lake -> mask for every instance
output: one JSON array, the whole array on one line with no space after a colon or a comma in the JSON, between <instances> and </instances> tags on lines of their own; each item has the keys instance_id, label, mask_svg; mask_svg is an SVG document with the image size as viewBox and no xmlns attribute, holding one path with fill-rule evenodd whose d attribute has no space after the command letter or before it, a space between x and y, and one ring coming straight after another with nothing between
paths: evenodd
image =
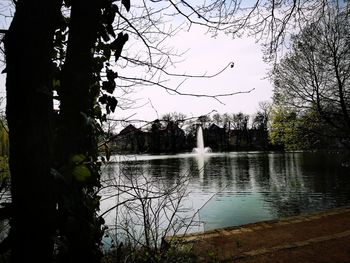
<instances>
[{"instance_id":1,"label":"lake","mask_svg":"<svg viewBox=\"0 0 350 263\"><path fill-rule=\"evenodd\" d=\"M110 164L106 165L103 169L104 176L121 179L125 175L125 171L134 171L148 179L156 179L163 182L170 187L177 180L187 177L186 186L188 194L183 200L186 214L194 214L201 223L200 229L191 231L206 230L244 224L296 215L350 205L350 169L348 165L348 157L339 153L330 154L326 153L296 152L291 153L269 152L232 152L228 153L210 153L203 155L188 154L166 155L149 155L113 156ZM113 192L106 191L104 197L101 208L102 212L112 207L117 202L123 200L109 197ZM115 213L110 212L106 217L109 224L113 224Z\"/></svg>"}]
</instances>

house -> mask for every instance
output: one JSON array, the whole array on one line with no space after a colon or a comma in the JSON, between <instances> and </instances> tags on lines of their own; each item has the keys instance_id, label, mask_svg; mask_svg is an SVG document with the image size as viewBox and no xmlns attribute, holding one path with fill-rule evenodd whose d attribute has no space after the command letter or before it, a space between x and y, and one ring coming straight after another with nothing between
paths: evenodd
<instances>
[{"instance_id":1,"label":"house","mask_svg":"<svg viewBox=\"0 0 350 263\"><path fill-rule=\"evenodd\" d=\"M131 124L126 127L118 134L114 137L115 146L116 150L122 152L139 153L144 152L144 142L145 144L144 132L137 128Z\"/></svg>"}]
</instances>

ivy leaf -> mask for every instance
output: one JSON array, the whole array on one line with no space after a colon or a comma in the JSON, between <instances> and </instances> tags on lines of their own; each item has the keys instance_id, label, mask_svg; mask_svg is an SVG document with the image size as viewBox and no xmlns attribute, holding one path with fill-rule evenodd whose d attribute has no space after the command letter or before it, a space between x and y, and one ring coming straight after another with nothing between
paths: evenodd
<instances>
[{"instance_id":1,"label":"ivy leaf","mask_svg":"<svg viewBox=\"0 0 350 263\"><path fill-rule=\"evenodd\" d=\"M73 155L70 160L72 164L73 164L77 165L82 163L86 158L86 156L82 154L75 154L77 155Z\"/></svg>"},{"instance_id":2,"label":"ivy leaf","mask_svg":"<svg viewBox=\"0 0 350 263\"><path fill-rule=\"evenodd\" d=\"M82 165L78 165L75 167L74 168L72 172L73 177L78 181L83 182L90 178L91 177L91 173L87 166L83 164Z\"/></svg>"},{"instance_id":3,"label":"ivy leaf","mask_svg":"<svg viewBox=\"0 0 350 263\"><path fill-rule=\"evenodd\" d=\"M103 68L104 64L104 58L102 57L95 57L93 61L93 68L96 72L100 72Z\"/></svg>"},{"instance_id":4,"label":"ivy leaf","mask_svg":"<svg viewBox=\"0 0 350 263\"><path fill-rule=\"evenodd\" d=\"M114 70L111 70L107 68L106 73L108 81L114 81L114 79L118 77L118 73L113 71Z\"/></svg>"},{"instance_id":5,"label":"ivy leaf","mask_svg":"<svg viewBox=\"0 0 350 263\"><path fill-rule=\"evenodd\" d=\"M106 26L106 30L109 35L113 36L114 39L116 36L112 25L111 24L107 24Z\"/></svg>"},{"instance_id":6,"label":"ivy leaf","mask_svg":"<svg viewBox=\"0 0 350 263\"><path fill-rule=\"evenodd\" d=\"M116 85L114 81L114 78L113 80L103 81L102 84L102 89L106 91L111 94L114 92Z\"/></svg>"},{"instance_id":7,"label":"ivy leaf","mask_svg":"<svg viewBox=\"0 0 350 263\"><path fill-rule=\"evenodd\" d=\"M60 80L59 79L55 79L55 77L52 81L53 90L59 90L59 89L61 85Z\"/></svg>"},{"instance_id":8,"label":"ivy leaf","mask_svg":"<svg viewBox=\"0 0 350 263\"><path fill-rule=\"evenodd\" d=\"M117 99L114 97L109 97L108 104L109 107L112 112L114 112L116 107L118 103Z\"/></svg>"},{"instance_id":9,"label":"ivy leaf","mask_svg":"<svg viewBox=\"0 0 350 263\"><path fill-rule=\"evenodd\" d=\"M105 26L101 25L99 29L99 31L100 37L104 40L102 41L108 42L110 39L110 37L109 37L107 28Z\"/></svg>"},{"instance_id":10,"label":"ivy leaf","mask_svg":"<svg viewBox=\"0 0 350 263\"><path fill-rule=\"evenodd\" d=\"M103 54L108 62L109 58L110 60L111 55L111 51L109 47L105 47L103 50Z\"/></svg>"},{"instance_id":11,"label":"ivy leaf","mask_svg":"<svg viewBox=\"0 0 350 263\"><path fill-rule=\"evenodd\" d=\"M121 1L124 6L129 13L130 7L130 0L123 0Z\"/></svg>"},{"instance_id":12,"label":"ivy leaf","mask_svg":"<svg viewBox=\"0 0 350 263\"><path fill-rule=\"evenodd\" d=\"M107 104L107 100L108 96L105 94L104 94L99 98L99 102L102 104Z\"/></svg>"},{"instance_id":13,"label":"ivy leaf","mask_svg":"<svg viewBox=\"0 0 350 263\"><path fill-rule=\"evenodd\" d=\"M106 104L106 111L108 115L110 112L114 112L116 107L118 103L118 101L115 97L106 95L107 94L103 94L99 99L99 102L102 104ZM104 117L102 114L102 118Z\"/></svg>"},{"instance_id":14,"label":"ivy leaf","mask_svg":"<svg viewBox=\"0 0 350 263\"><path fill-rule=\"evenodd\" d=\"M121 31L118 35L118 37L111 43L111 47L114 51L115 49L114 57L115 55L115 61L117 61L118 60L120 56L124 45L128 40L128 35L127 33L123 34Z\"/></svg>"},{"instance_id":15,"label":"ivy leaf","mask_svg":"<svg viewBox=\"0 0 350 263\"><path fill-rule=\"evenodd\" d=\"M94 107L94 116L98 118L101 118L102 114L102 113L101 109L98 105Z\"/></svg>"},{"instance_id":16,"label":"ivy leaf","mask_svg":"<svg viewBox=\"0 0 350 263\"><path fill-rule=\"evenodd\" d=\"M99 83L96 82L96 83L91 86L90 89L90 94L94 99L95 100L96 100L100 93L100 88Z\"/></svg>"},{"instance_id":17,"label":"ivy leaf","mask_svg":"<svg viewBox=\"0 0 350 263\"><path fill-rule=\"evenodd\" d=\"M107 24L111 24L109 25L113 24L116 14L119 10L117 5L113 4L111 6L107 7L105 13L104 12L105 19L105 23Z\"/></svg>"}]
</instances>

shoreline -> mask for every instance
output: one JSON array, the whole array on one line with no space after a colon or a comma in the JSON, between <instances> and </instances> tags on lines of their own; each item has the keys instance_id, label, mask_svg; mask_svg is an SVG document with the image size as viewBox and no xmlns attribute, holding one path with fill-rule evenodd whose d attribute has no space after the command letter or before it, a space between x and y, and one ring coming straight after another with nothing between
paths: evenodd
<instances>
[{"instance_id":1,"label":"shoreline","mask_svg":"<svg viewBox=\"0 0 350 263\"><path fill-rule=\"evenodd\" d=\"M231 227L228 227L196 233L191 233L180 238L182 244L192 244L194 253L197 257L199 262L233 262L350 262L350 207L346 206L328 210L284 218Z\"/></svg>"}]
</instances>

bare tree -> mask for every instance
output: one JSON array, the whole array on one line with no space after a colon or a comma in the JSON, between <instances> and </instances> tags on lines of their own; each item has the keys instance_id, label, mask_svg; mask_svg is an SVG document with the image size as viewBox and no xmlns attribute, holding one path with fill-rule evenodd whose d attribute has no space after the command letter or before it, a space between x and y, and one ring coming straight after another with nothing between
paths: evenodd
<instances>
[{"instance_id":1,"label":"bare tree","mask_svg":"<svg viewBox=\"0 0 350 263\"><path fill-rule=\"evenodd\" d=\"M182 1L171 0L158 6L158 1L142 2L144 3L137 6L143 10L151 10L142 14L150 18L152 14L161 15L169 19L181 15L186 19L184 26L188 28L195 24L204 26L208 29L208 33L215 34L222 32L229 34L235 37L246 35L254 36L257 40L261 40L266 48L266 53L271 58L275 56L275 52L280 49L282 44L289 38L290 34L301 28L309 22L313 20L315 14L323 14L326 6L330 4L336 4L338 1L330 1L324 0L318 1L314 0L310 1L305 0L295 1L278 1L274 0L246 2L234 0L226 1L219 0L211 1L210 3L204 2L191 3L187 1Z\"/></svg>"},{"instance_id":2,"label":"bare tree","mask_svg":"<svg viewBox=\"0 0 350 263\"><path fill-rule=\"evenodd\" d=\"M232 125L234 129L239 130L247 130L248 126L249 119L249 115L245 114L241 112L240 112L236 114L232 114Z\"/></svg>"},{"instance_id":3,"label":"bare tree","mask_svg":"<svg viewBox=\"0 0 350 263\"><path fill-rule=\"evenodd\" d=\"M263 102L259 102L259 108L258 110L253 117L252 122L252 128L255 129L259 129L267 131L268 129L269 121L269 117L270 113L271 103L270 103L266 101L261 101Z\"/></svg>"},{"instance_id":4,"label":"bare tree","mask_svg":"<svg viewBox=\"0 0 350 263\"><path fill-rule=\"evenodd\" d=\"M115 250L114 258L124 258L119 262L182 262L189 258L187 253L182 260L180 253L182 248L176 247L176 242L170 243L177 234L185 235L188 229L194 226L195 222L192 215L185 212L188 207L184 206L183 202L187 195L188 175L179 175L172 181L163 181L157 177L153 177L140 167L135 167L131 162L126 161L117 163L117 167L109 176L104 176L102 193L106 197L102 199L105 202L109 200L114 199L113 205L103 212L101 216L106 216L113 213L107 221L116 220L109 226L108 235L112 246L119 248ZM169 253L170 249L175 249L178 253Z\"/></svg>"},{"instance_id":5,"label":"bare tree","mask_svg":"<svg viewBox=\"0 0 350 263\"><path fill-rule=\"evenodd\" d=\"M199 73L193 72L189 74L176 70L175 65L182 60L183 52L178 50L171 46L171 38L181 30L190 30L192 25L201 25L207 28L209 36L224 33L234 37L248 35L256 38L263 45L267 61L274 61L280 53L289 43L290 36L309 22L315 20L315 14L323 14L326 5L334 3L325 0L319 1L279 1L271 0L263 2L257 1L248 4L235 0L226 1L216 0L209 3L204 2L190 3L186 1L137 1L133 2L129 13L124 13L123 8L119 8L117 13L119 17L114 24L114 30L122 30L128 33L129 40L116 65L118 71L117 88L114 95L118 98L118 107L129 108L134 106L134 102L129 95L137 91L137 87L148 87L157 86L166 90L169 94L200 97L209 97L219 100L223 96L229 96L239 93L246 93L252 90L238 91L226 94L221 94L216 89L210 94L197 94L183 89L183 83L189 79L198 77L203 78L211 78L216 76L228 67L233 67L233 63L228 63L223 69L213 73ZM111 67L115 64L110 60Z\"/></svg>"},{"instance_id":6,"label":"bare tree","mask_svg":"<svg viewBox=\"0 0 350 263\"><path fill-rule=\"evenodd\" d=\"M187 116L185 114L176 112L171 112L173 113L167 113L162 116L162 120L168 123L171 122L175 123L177 125L181 128L183 126L187 119Z\"/></svg>"}]
</instances>

